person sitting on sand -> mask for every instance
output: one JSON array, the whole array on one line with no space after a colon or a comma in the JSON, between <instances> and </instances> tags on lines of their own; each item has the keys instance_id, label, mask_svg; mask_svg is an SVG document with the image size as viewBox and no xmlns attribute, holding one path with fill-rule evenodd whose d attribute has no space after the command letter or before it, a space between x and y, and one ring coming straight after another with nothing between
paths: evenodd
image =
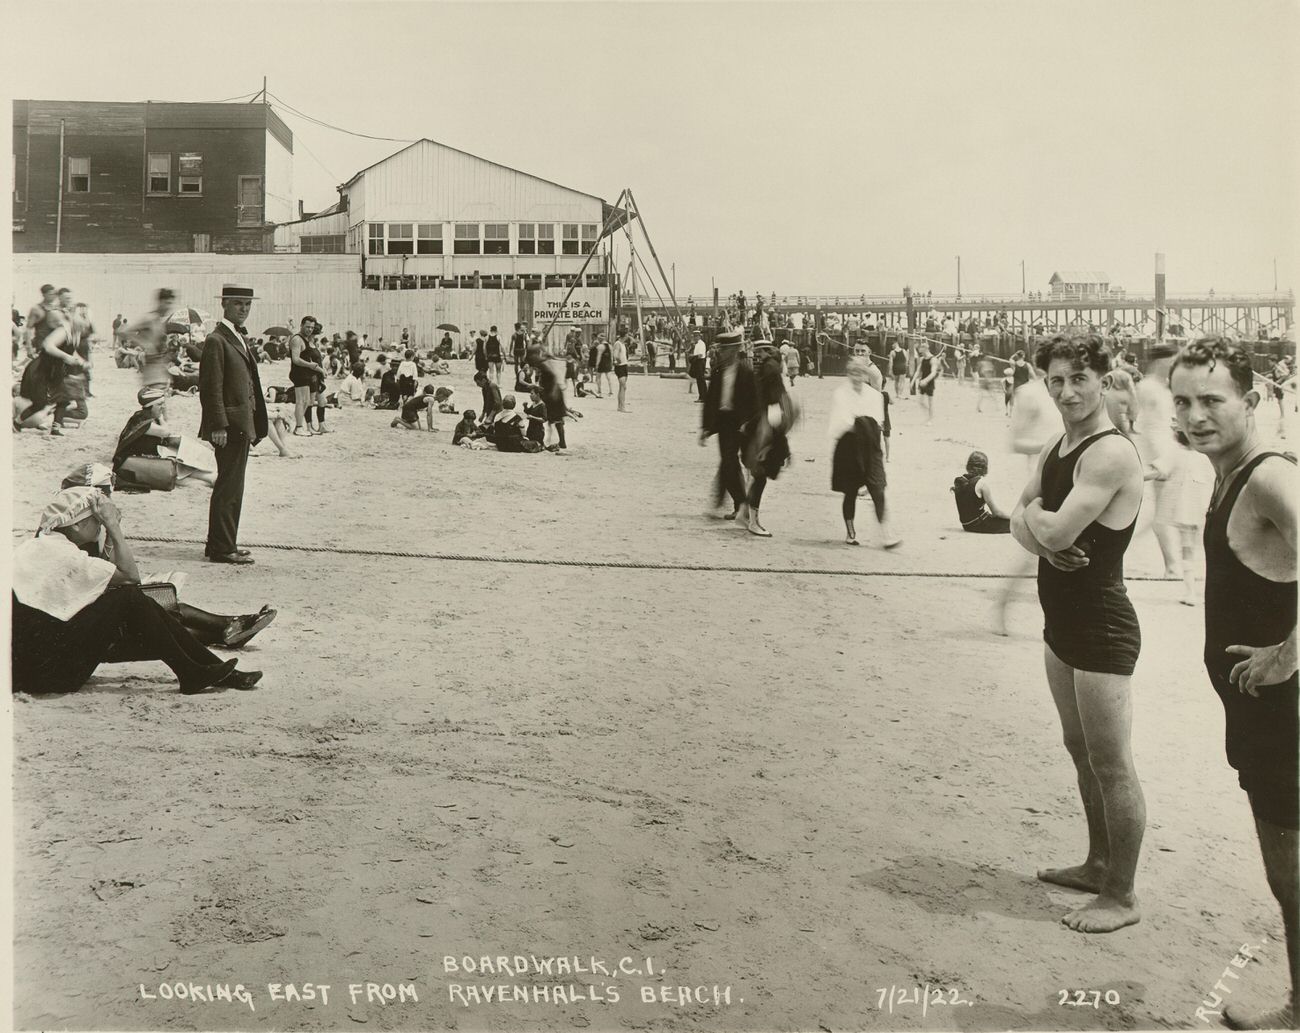
<instances>
[{"instance_id":1,"label":"person sitting on sand","mask_svg":"<svg viewBox=\"0 0 1300 1033\"><path fill-rule=\"evenodd\" d=\"M492 438L498 450L502 452L530 452L541 451L541 446L524 438L524 418L516 409L516 400L513 394L507 394L502 401L502 408L494 417Z\"/></svg>"},{"instance_id":2,"label":"person sitting on sand","mask_svg":"<svg viewBox=\"0 0 1300 1033\"><path fill-rule=\"evenodd\" d=\"M169 426L166 421L167 389L156 385L143 387L136 395L140 409L130 416L121 432L112 461L113 472L122 477L123 464L132 457L177 458L177 484L200 483L212 488L216 480L216 462L206 445L192 440L186 442L183 435ZM183 450L188 462L178 459Z\"/></svg>"},{"instance_id":3,"label":"person sitting on sand","mask_svg":"<svg viewBox=\"0 0 1300 1033\"><path fill-rule=\"evenodd\" d=\"M412 397L403 403L399 415L391 423L392 427L407 430L419 430L420 413L423 413L427 430L432 432L436 429L433 425L433 410L436 404L433 385L426 385L420 395Z\"/></svg>"},{"instance_id":4,"label":"person sitting on sand","mask_svg":"<svg viewBox=\"0 0 1300 1033\"><path fill-rule=\"evenodd\" d=\"M988 460L984 452L973 451L968 458L965 473L956 477L950 490L954 493L959 518L964 531L983 534L1010 534L1009 514L995 500L990 486L987 480Z\"/></svg>"},{"instance_id":5,"label":"person sitting on sand","mask_svg":"<svg viewBox=\"0 0 1300 1033\"><path fill-rule=\"evenodd\" d=\"M435 392L435 399L439 413L448 414L454 414L458 411L456 405L454 389L445 385L437 388Z\"/></svg>"},{"instance_id":6,"label":"person sitting on sand","mask_svg":"<svg viewBox=\"0 0 1300 1033\"><path fill-rule=\"evenodd\" d=\"M464 442L473 440L481 437L475 412L471 409L466 409L453 430L452 445L460 445Z\"/></svg>"},{"instance_id":7,"label":"person sitting on sand","mask_svg":"<svg viewBox=\"0 0 1300 1033\"><path fill-rule=\"evenodd\" d=\"M516 376L515 391L529 395L539 382L536 368L521 361L516 370Z\"/></svg>"},{"instance_id":8,"label":"person sitting on sand","mask_svg":"<svg viewBox=\"0 0 1300 1033\"><path fill-rule=\"evenodd\" d=\"M14 549L12 560L12 688L16 693L65 693L80 690L103 662L163 661L178 677L181 694L192 695L256 687L261 671L237 671L236 659L223 661L204 646L174 616L140 590L140 572L123 535L116 506L105 494L87 486L63 489L42 512L37 534ZM112 561L86 555L82 547L97 545L102 536Z\"/></svg>"},{"instance_id":9,"label":"person sitting on sand","mask_svg":"<svg viewBox=\"0 0 1300 1033\"><path fill-rule=\"evenodd\" d=\"M238 615L224 615L209 612L177 600L174 608L166 607L202 645L231 649L240 648L273 622L278 612L265 604L257 613ZM107 464L82 462L75 465L61 483L61 489L76 488L92 488L111 498L116 482L115 476ZM141 574L141 583L149 585L170 584L178 595L188 576L185 572L174 571L161 574ZM114 562L114 550L107 538L80 546L85 555Z\"/></svg>"},{"instance_id":10,"label":"person sitting on sand","mask_svg":"<svg viewBox=\"0 0 1300 1033\"><path fill-rule=\"evenodd\" d=\"M338 387L337 396L341 404L354 406L363 404L366 399L366 386L363 379L364 367L358 363L352 367L348 374L341 382Z\"/></svg>"},{"instance_id":11,"label":"person sitting on sand","mask_svg":"<svg viewBox=\"0 0 1300 1033\"><path fill-rule=\"evenodd\" d=\"M395 358L391 360L389 368L382 374L378 401L376 405L376 409L395 409L399 408L400 391L397 372L400 364L399 360Z\"/></svg>"}]
</instances>

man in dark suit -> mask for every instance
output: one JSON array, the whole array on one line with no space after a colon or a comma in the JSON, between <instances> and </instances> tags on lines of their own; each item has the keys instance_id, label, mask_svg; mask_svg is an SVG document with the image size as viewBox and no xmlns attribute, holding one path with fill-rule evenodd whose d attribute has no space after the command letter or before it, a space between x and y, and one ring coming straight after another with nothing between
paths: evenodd
<instances>
[{"instance_id":1,"label":"man in dark suit","mask_svg":"<svg viewBox=\"0 0 1300 1033\"><path fill-rule=\"evenodd\" d=\"M199 384L202 412L199 436L212 444L216 455L217 477L211 496L208 534L205 553L210 562L248 564L255 562L248 551L236 547L249 449L268 434L267 413L256 362L246 338L245 324L255 297L251 288L228 284L223 289L221 300L224 317L205 340L200 366Z\"/></svg>"},{"instance_id":2,"label":"man in dark suit","mask_svg":"<svg viewBox=\"0 0 1300 1033\"><path fill-rule=\"evenodd\" d=\"M709 436L717 434L720 453L720 464L714 486L714 507L722 505L724 494L730 494L734 510L723 519L740 519L747 523L746 489L740 458L742 439L741 429L757 411L757 394L753 368L741 353L742 330L726 330L715 337L717 357L704 401L703 417L699 441L702 447Z\"/></svg>"}]
</instances>

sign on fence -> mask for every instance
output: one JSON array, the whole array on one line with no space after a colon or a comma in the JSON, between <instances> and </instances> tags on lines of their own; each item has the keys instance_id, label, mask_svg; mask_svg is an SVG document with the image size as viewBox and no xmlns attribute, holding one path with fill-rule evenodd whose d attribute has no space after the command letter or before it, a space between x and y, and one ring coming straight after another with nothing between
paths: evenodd
<instances>
[{"instance_id":1,"label":"sign on fence","mask_svg":"<svg viewBox=\"0 0 1300 1033\"><path fill-rule=\"evenodd\" d=\"M565 296L568 292L567 288L551 288L532 292L532 323L535 328L543 327L552 321L568 324L603 324L607 322L607 310L608 292L605 288L575 288L565 303Z\"/></svg>"}]
</instances>

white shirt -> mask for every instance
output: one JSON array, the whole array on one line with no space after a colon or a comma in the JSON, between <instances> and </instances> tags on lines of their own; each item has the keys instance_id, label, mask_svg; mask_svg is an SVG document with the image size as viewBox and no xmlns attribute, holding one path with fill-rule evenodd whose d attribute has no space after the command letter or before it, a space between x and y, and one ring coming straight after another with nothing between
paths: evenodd
<instances>
[{"instance_id":1,"label":"white shirt","mask_svg":"<svg viewBox=\"0 0 1300 1033\"><path fill-rule=\"evenodd\" d=\"M703 338L697 338L693 347L692 356L695 358L705 358L707 351Z\"/></svg>"},{"instance_id":2,"label":"white shirt","mask_svg":"<svg viewBox=\"0 0 1300 1033\"><path fill-rule=\"evenodd\" d=\"M354 376L348 375L339 386L339 397L345 397L351 401L359 403L364 401L365 391L365 386L363 381Z\"/></svg>"},{"instance_id":3,"label":"white shirt","mask_svg":"<svg viewBox=\"0 0 1300 1033\"><path fill-rule=\"evenodd\" d=\"M247 354L247 345L243 337L235 326L228 320L224 318L218 321L218 325L224 325L230 330L242 350Z\"/></svg>"},{"instance_id":4,"label":"white shirt","mask_svg":"<svg viewBox=\"0 0 1300 1033\"><path fill-rule=\"evenodd\" d=\"M883 427L884 419L883 395L868 383L863 383L860 390L856 390L851 382L846 380L832 394L828 431L831 442L835 442L852 428L856 419L863 416L872 418Z\"/></svg>"},{"instance_id":5,"label":"white shirt","mask_svg":"<svg viewBox=\"0 0 1300 1033\"><path fill-rule=\"evenodd\" d=\"M86 555L64 536L58 532L25 540L14 549L12 556L12 588L15 595L24 605L48 614L61 621L66 621L99 598L108 587L116 568L113 563Z\"/></svg>"},{"instance_id":6,"label":"white shirt","mask_svg":"<svg viewBox=\"0 0 1300 1033\"><path fill-rule=\"evenodd\" d=\"M398 377L410 377L414 379L418 377L418 368L415 362L407 360L400 363L397 372Z\"/></svg>"}]
</instances>

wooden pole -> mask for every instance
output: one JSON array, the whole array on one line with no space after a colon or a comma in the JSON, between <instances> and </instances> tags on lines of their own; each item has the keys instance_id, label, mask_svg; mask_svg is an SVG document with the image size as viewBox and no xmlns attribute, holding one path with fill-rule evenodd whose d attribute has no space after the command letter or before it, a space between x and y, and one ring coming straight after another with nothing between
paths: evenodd
<instances>
[{"instance_id":1,"label":"wooden pole","mask_svg":"<svg viewBox=\"0 0 1300 1033\"><path fill-rule=\"evenodd\" d=\"M66 178L64 145L65 139L65 120L60 119L59 148L59 185L57 206L55 252L61 252L61 234L64 186L64 182Z\"/></svg>"}]
</instances>

